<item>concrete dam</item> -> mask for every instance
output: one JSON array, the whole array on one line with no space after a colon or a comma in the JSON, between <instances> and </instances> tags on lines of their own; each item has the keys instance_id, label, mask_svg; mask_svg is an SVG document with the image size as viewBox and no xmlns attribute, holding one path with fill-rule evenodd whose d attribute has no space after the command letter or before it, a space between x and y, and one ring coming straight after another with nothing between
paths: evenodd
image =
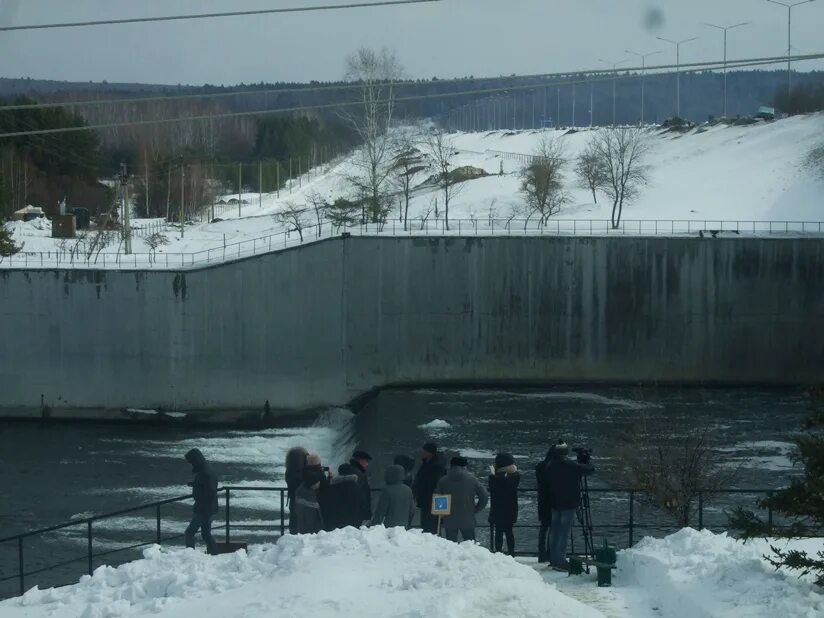
<instances>
[{"instance_id":1,"label":"concrete dam","mask_svg":"<svg viewBox=\"0 0 824 618\"><path fill-rule=\"evenodd\" d=\"M170 271L0 270L0 332L3 350L0 371L0 408L39 408L41 397L53 408L259 409L267 399L274 409L295 410L346 403L374 389L387 385L495 383L642 383L787 385L824 382L824 241L808 238L711 239L644 237L451 237L342 237L199 270Z\"/></svg>"}]
</instances>

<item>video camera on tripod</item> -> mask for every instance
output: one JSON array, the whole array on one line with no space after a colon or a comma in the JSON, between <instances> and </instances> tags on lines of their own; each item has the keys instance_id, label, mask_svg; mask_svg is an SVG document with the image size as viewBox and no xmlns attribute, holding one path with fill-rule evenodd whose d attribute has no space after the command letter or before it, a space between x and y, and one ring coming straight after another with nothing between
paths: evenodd
<instances>
[{"instance_id":1,"label":"video camera on tripod","mask_svg":"<svg viewBox=\"0 0 824 618\"><path fill-rule=\"evenodd\" d=\"M571 450L577 455L577 462L583 464L587 465L591 462L592 456L592 450L582 447L576 447Z\"/></svg>"},{"instance_id":2,"label":"video camera on tripod","mask_svg":"<svg viewBox=\"0 0 824 618\"><path fill-rule=\"evenodd\" d=\"M584 554L594 560L595 556L592 520L587 476L585 474L580 477L579 485L580 505L577 511L577 515L578 521L581 527L584 544ZM576 459L579 464L586 465L590 465L592 458L592 450L584 447L576 447L571 449L576 455Z\"/></svg>"}]
</instances>

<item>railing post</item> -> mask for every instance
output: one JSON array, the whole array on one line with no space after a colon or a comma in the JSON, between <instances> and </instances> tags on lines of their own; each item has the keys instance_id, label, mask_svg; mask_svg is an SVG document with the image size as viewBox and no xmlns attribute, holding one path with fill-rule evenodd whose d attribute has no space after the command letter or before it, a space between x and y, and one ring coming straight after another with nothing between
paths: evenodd
<instances>
[{"instance_id":1,"label":"railing post","mask_svg":"<svg viewBox=\"0 0 824 618\"><path fill-rule=\"evenodd\" d=\"M698 498L698 529L703 531L703 493L699 491Z\"/></svg>"},{"instance_id":2,"label":"railing post","mask_svg":"<svg viewBox=\"0 0 824 618\"><path fill-rule=\"evenodd\" d=\"M25 592L25 582L23 550L23 536L18 537L18 553L19 585L19 590L21 597Z\"/></svg>"},{"instance_id":3,"label":"railing post","mask_svg":"<svg viewBox=\"0 0 824 618\"><path fill-rule=\"evenodd\" d=\"M159 546L161 543L161 519L160 504L157 504L156 509L156 542Z\"/></svg>"},{"instance_id":4,"label":"railing post","mask_svg":"<svg viewBox=\"0 0 824 618\"><path fill-rule=\"evenodd\" d=\"M230 543L230 490L226 487L225 504L225 539L226 543Z\"/></svg>"},{"instance_id":5,"label":"railing post","mask_svg":"<svg viewBox=\"0 0 824 618\"><path fill-rule=\"evenodd\" d=\"M87 521L87 548L88 570L88 574L91 576L93 573L93 548L92 525L92 520Z\"/></svg>"},{"instance_id":6,"label":"railing post","mask_svg":"<svg viewBox=\"0 0 824 618\"><path fill-rule=\"evenodd\" d=\"M631 548L634 544L634 504L635 492L630 490L629 495L629 547Z\"/></svg>"},{"instance_id":7,"label":"railing post","mask_svg":"<svg viewBox=\"0 0 824 618\"><path fill-rule=\"evenodd\" d=\"M280 535L281 537L285 535L285 496L284 491L282 488L280 491Z\"/></svg>"}]
</instances>

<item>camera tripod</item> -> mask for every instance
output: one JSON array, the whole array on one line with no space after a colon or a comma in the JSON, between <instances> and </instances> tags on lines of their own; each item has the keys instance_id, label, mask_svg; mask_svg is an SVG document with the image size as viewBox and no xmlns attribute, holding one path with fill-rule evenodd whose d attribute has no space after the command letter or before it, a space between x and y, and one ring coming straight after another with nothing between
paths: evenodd
<instances>
[{"instance_id":1,"label":"camera tripod","mask_svg":"<svg viewBox=\"0 0 824 618\"><path fill-rule=\"evenodd\" d=\"M593 529L587 476L583 476L579 482L580 505L576 512L579 525L581 526L582 534L584 542L584 555L593 560L595 559L595 554L593 536Z\"/></svg>"}]
</instances>

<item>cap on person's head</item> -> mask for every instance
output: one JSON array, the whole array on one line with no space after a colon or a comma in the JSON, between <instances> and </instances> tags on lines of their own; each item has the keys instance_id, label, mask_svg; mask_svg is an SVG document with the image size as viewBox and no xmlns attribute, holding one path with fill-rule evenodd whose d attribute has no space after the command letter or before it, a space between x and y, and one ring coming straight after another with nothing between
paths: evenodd
<instances>
[{"instance_id":1,"label":"cap on person's head","mask_svg":"<svg viewBox=\"0 0 824 618\"><path fill-rule=\"evenodd\" d=\"M319 455L314 453L307 456L306 463L307 466L321 466L321 459Z\"/></svg>"},{"instance_id":2,"label":"cap on person's head","mask_svg":"<svg viewBox=\"0 0 824 618\"><path fill-rule=\"evenodd\" d=\"M561 439L558 439L552 450L553 454L558 457L566 456L569 452L569 447L565 440Z\"/></svg>"},{"instance_id":3,"label":"cap on person's head","mask_svg":"<svg viewBox=\"0 0 824 618\"><path fill-rule=\"evenodd\" d=\"M468 467L468 458L461 456L454 456L450 462L450 466L455 467Z\"/></svg>"},{"instance_id":4,"label":"cap on person's head","mask_svg":"<svg viewBox=\"0 0 824 618\"><path fill-rule=\"evenodd\" d=\"M352 459L357 460L362 460L371 461L372 457L366 451L360 450L355 450L352 456Z\"/></svg>"},{"instance_id":5,"label":"cap on person's head","mask_svg":"<svg viewBox=\"0 0 824 618\"><path fill-rule=\"evenodd\" d=\"M500 453L496 455L494 464L495 468L503 468L509 466L514 465L515 461L513 455L506 453Z\"/></svg>"},{"instance_id":6,"label":"cap on person's head","mask_svg":"<svg viewBox=\"0 0 824 618\"><path fill-rule=\"evenodd\" d=\"M431 442L427 442L422 446L422 450L429 453L433 455L437 455L437 446L435 443Z\"/></svg>"}]
</instances>

